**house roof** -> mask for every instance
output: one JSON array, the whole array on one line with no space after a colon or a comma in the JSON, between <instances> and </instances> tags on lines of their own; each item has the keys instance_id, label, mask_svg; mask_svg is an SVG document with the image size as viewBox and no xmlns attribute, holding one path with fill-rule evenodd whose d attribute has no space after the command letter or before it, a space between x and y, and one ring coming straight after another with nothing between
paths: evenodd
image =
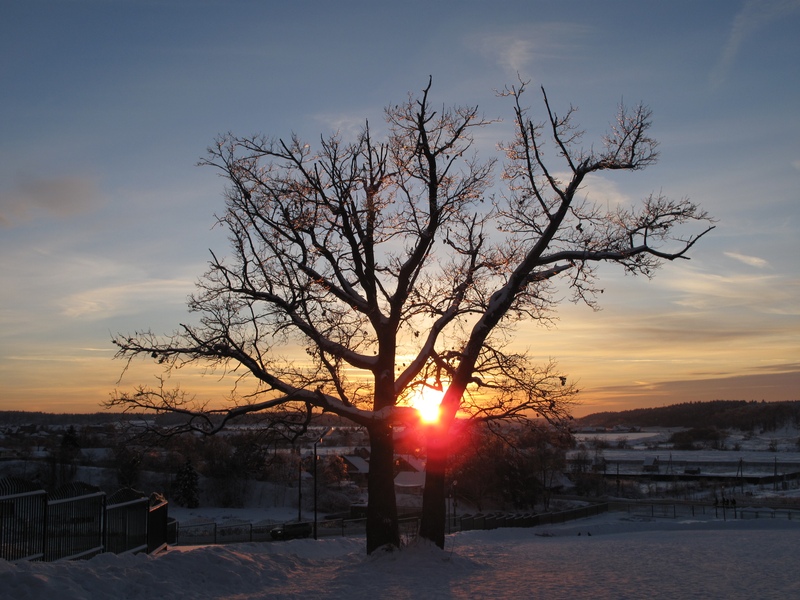
<instances>
[{"instance_id":1,"label":"house roof","mask_svg":"<svg viewBox=\"0 0 800 600\"><path fill-rule=\"evenodd\" d=\"M418 458L410 454L404 454L400 455L396 455L403 460L413 469L418 472L423 472L425 469L425 461Z\"/></svg>"},{"instance_id":2,"label":"house roof","mask_svg":"<svg viewBox=\"0 0 800 600\"><path fill-rule=\"evenodd\" d=\"M394 483L396 487L407 488L419 488L424 487L425 479L425 472L400 471L394 479Z\"/></svg>"},{"instance_id":3,"label":"house roof","mask_svg":"<svg viewBox=\"0 0 800 600\"><path fill-rule=\"evenodd\" d=\"M349 455L341 457L347 462L349 471L357 473L365 474L369 473L369 462L359 456Z\"/></svg>"}]
</instances>

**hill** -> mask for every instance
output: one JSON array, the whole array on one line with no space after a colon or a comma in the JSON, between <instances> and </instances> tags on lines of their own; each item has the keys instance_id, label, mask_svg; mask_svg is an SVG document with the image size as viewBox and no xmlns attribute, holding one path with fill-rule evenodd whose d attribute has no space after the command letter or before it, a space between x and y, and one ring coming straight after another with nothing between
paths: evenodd
<instances>
[{"instance_id":1,"label":"hill","mask_svg":"<svg viewBox=\"0 0 800 600\"><path fill-rule=\"evenodd\" d=\"M721 429L738 429L742 431L773 431L785 426L800 426L800 401L768 402L718 400L720 401L682 403L663 407L633 409L628 411L595 413L576 420L577 427L612 427L619 425L642 427L685 427L689 428L714 427Z\"/></svg>"}]
</instances>

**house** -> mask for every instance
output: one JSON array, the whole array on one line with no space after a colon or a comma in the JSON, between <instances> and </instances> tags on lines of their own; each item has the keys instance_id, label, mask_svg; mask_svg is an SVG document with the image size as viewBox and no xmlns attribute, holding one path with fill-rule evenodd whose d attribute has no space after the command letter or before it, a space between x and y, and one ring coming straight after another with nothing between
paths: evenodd
<instances>
[{"instance_id":1,"label":"house","mask_svg":"<svg viewBox=\"0 0 800 600\"><path fill-rule=\"evenodd\" d=\"M660 470L659 461L658 457L648 457L644 459L643 468L643 472L648 473L658 473Z\"/></svg>"},{"instance_id":2,"label":"house","mask_svg":"<svg viewBox=\"0 0 800 600\"><path fill-rule=\"evenodd\" d=\"M345 463L347 470L348 476L355 484L363 487L367 485L367 480L369 472L369 464L368 460L361 456L357 455L347 455L342 457Z\"/></svg>"},{"instance_id":3,"label":"house","mask_svg":"<svg viewBox=\"0 0 800 600\"><path fill-rule=\"evenodd\" d=\"M402 493L421 494L424 489L425 481L425 462L422 460L410 454L404 454L395 456L395 476L394 483L396 491Z\"/></svg>"}]
</instances>

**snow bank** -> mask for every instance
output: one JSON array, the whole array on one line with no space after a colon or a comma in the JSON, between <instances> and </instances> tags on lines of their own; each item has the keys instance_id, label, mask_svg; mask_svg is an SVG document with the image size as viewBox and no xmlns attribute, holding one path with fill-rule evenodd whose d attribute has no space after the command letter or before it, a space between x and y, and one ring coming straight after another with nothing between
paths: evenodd
<instances>
[{"instance_id":1,"label":"snow bank","mask_svg":"<svg viewBox=\"0 0 800 600\"><path fill-rule=\"evenodd\" d=\"M83 599L228 598L245 599L278 598L373 600L379 597L397 599L456 598L671 598L800 598L800 583L796 555L800 542L800 522L772 519L728 521L650 520L614 513L591 519L545 528L462 532L448 537L445 551L421 542L397 552L378 552L365 557L363 537L174 548L156 556L104 554L87 561L51 563L0 563L0 598L19 600Z\"/></svg>"}]
</instances>

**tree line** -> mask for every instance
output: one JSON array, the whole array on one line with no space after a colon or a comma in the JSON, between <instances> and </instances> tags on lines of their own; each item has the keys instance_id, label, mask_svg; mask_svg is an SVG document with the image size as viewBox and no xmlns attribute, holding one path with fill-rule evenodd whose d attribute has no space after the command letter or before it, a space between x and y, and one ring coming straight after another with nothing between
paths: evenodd
<instances>
[{"instance_id":1,"label":"tree line","mask_svg":"<svg viewBox=\"0 0 800 600\"><path fill-rule=\"evenodd\" d=\"M800 401L767 402L761 401L736 401L719 400L713 401L679 403L664 407L642 408L616 412L603 412L591 414L576 421L577 426L611 427L621 424L642 427L677 427L700 428L736 429L747 432L773 431L784 426L793 426L800 427Z\"/></svg>"}]
</instances>

